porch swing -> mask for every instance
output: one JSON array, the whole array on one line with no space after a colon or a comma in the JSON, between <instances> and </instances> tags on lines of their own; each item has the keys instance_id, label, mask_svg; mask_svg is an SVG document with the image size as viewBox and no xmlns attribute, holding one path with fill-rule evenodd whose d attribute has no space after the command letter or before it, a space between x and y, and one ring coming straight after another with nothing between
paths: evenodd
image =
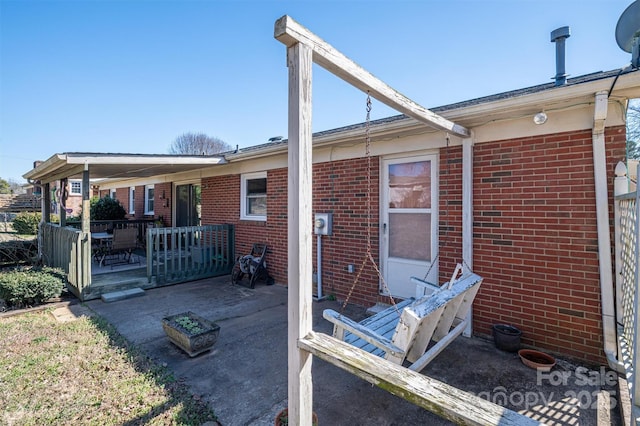
<instances>
[{"instance_id":1,"label":"porch swing","mask_svg":"<svg viewBox=\"0 0 640 426\"><path fill-rule=\"evenodd\" d=\"M537 425L536 421L493 403L375 355L329 335L312 330L312 250L311 243L312 191L311 70L314 62L340 78L391 107L437 130L444 131L466 139L463 143L463 174L470 178L471 136L469 130L418 105L363 69L323 40L286 15L275 21L274 37L287 46L287 63L289 76L288 181L288 317L288 402L289 422L298 425L311 425L313 401L312 359L318 357L359 377L442 417L459 424L508 426ZM444 289L435 289L437 294L410 302L405 306L393 305L390 309L398 310L396 328L417 330L421 320L433 313L453 325L458 315L470 306L469 300L481 281L477 275L463 271L461 276L455 276ZM347 326L359 332L367 339L384 342L387 354L402 353L402 339L413 338L410 354L417 351L416 341L424 342L424 329L419 335L411 330L407 333L399 332L395 342L376 331L357 323L350 323L342 317ZM469 239L471 234L470 211L463 213L463 257L466 250L470 250ZM463 206L470 205L469 192L463 189ZM463 179L463 188L469 185L470 179ZM445 328L432 324L435 332Z\"/></svg>"},{"instance_id":2,"label":"porch swing","mask_svg":"<svg viewBox=\"0 0 640 426\"><path fill-rule=\"evenodd\" d=\"M449 281L439 286L425 281L439 256L439 250L423 279L412 277L411 282L416 285L416 297L396 303L380 269L372 255L371 242L371 146L370 127L371 99L367 93L366 106L365 135L365 155L367 159L367 222L366 251L356 276L339 312L329 309L323 311L323 317L334 325L333 337L346 342L353 346L397 364L401 365L407 361L411 370L420 371L457 337L461 334L468 324L468 313L475 297L482 282L482 278L461 264L457 265ZM389 307L358 323L342 314L368 262L371 263L376 272L391 303ZM449 138L447 134L447 153L449 148Z\"/></svg>"}]
</instances>

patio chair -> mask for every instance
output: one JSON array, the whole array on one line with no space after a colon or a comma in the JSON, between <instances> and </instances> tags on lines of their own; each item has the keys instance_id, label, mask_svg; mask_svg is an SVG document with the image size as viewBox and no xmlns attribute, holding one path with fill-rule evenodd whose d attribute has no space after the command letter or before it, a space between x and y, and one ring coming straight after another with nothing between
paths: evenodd
<instances>
[{"instance_id":1,"label":"patio chair","mask_svg":"<svg viewBox=\"0 0 640 426\"><path fill-rule=\"evenodd\" d=\"M115 262L111 265L118 263L132 263L133 257L133 251L138 247L138 238L137 240L138 230L135 228L123 228L121 229L114 229L112 242L108 250L108 254L111 258L115 258ZM121 254L124 258L120 261Z\"/></svg>"},{"instance_id":2,"label":"patio chair","mask_svg":"<svg viewBox=\"0 0 640 426\"><path fill-rule=\"evenodd\" d=\"M249 288L255 288L255 283L259 280L263 280L268 286L274 283L273 278L268 275L266 261L267 245L263 243L254 243L251 252L246 255L238 257L232 270L231 278L233 284L239 284L245 275L249 276Z\"/></svg>"}]
</instances>

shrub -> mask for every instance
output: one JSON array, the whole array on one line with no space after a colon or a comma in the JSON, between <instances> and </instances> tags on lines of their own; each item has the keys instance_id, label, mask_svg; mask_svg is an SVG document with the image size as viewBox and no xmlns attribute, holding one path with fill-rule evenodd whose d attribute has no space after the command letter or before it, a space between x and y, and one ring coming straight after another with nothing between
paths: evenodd
<instances>
[{"instance_id":1,"label":"shrub","mask_svg":"<svg viewBox=\"0 0 640 426\"><path fill-rule=\"evenodd\" d=\"M124 219L127 213L124 207L115 199L108 197L99 198L94 196L90 201L90 220L120 220Z\"/></svg>"},{"instance_id":2,"label":"shrub","mask_svg":"<svg viewBox=\"0 0 640 426\"><path fill-rule=\"evenodd\" d=\"M43 303L49 299L60 296L65 284L64 274L61 270L53 268L43 267L44 268L17 269L8 271L0 272L0 298L4 300L9 306L16 307L21 307L38 305Z\"/></svg>"},{"instance_id":3,"label":"shrub","mask_svg":"<svg viewBox=\"0 0 640 426\"><path fill-rule=\"evenodd\" d=\"M16 216L13 222L13 227L16 232L20 234L24 234L31 235L37 234L38 225L41 219L41 215L38 213L33 213L23 212Z\"/></svg>"},{"instance_id":4,"label":"shrub","mask_svg":"<svg viewBox=\"0 0 640 426\"><path fill-rule=\"evenodd\" d=\"M23 212L18 214L17 214L13 220L12 224L14 231L19 234L30 235L36 235L38 230L38 226L41 220L41 214L36 212ZM52 223L59 223L59 217L56 215L51 215L50 219Z\"/></svg>"}]
</instances>

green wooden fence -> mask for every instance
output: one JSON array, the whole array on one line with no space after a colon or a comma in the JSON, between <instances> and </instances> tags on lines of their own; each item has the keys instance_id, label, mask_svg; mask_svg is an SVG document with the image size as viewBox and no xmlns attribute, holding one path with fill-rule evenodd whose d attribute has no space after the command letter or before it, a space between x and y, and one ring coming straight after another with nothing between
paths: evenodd
<instances>
[{"instance_id":1,"label":"green wooden fence","mask_svg":"<svg viewBox=\"0 0 640 426\"><path fill-rule=\"evenodd\" d=\"M147 257L147 274L149 282L155 281L157 285L182 282L209 277L230 274L235 260L234 245L234 229L232 224L221 224L219 225L212 225L164 228L148 228L146 245Z\"/></svg>"},{"instance_id":2,"label":"green wooden fence","mask_svg":"<svg viewBox=\"0 0 640 426\"><path fill-rule=\"evenodd\" d=\"M69 290L76 295L79 299L84 300L84 294L88 288L91 282L91 246L89 235L73 227L62 227L56 224L46 223L41 228L41 242L40 246L43 263L48 266L60 268L66 273L67 277Z\"/></svg>"}]
</instances>

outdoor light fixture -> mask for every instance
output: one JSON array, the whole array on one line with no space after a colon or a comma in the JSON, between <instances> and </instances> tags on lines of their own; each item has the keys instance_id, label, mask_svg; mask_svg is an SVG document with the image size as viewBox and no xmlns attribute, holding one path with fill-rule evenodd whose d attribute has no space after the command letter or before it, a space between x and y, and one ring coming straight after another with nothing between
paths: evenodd
<instances>
[{"instance_id":1,"label":"outdoor light fixture","mask_svg":"<svg viewBox=\"0 0 640 426\"><path fill-rule=\"evenodd\" d=\"M548 118L546 113L543 111L540 112L534 115L533 120L536 125L541 125L545 123L546 123L547 119Z\"/></svg>"}]
</instances>

